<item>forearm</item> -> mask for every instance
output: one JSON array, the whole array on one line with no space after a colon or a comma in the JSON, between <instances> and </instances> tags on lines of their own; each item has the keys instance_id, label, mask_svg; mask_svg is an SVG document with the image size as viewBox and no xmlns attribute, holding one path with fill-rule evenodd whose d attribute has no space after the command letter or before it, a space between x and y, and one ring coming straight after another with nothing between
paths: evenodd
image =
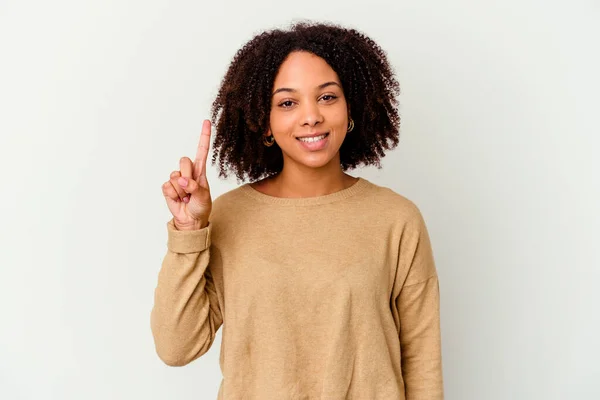
<instances>
[{"instance_id":1,"label":"forearm","mask_svg":"<svg viewBox=\"0 0 600 400\"><path fill-rule=\"evenodd\" d=\"M401 321L400 339L401 345L402 368L407 400L443 400L443 387L439 295L439 285L437 275L424 282L403 288L399 301L399 310Z\"/></svg>"},{"instance_id":2,"label":"forearm","mask_svg":"<svg viewBox=\"0 0 600 400\"><path fill-rule=\"evenodd\" d=\"M218 306L216 296L210 294L211 288L207 287L209 283L205 275L210 257L208 229L191 232L173 232L170 227L168 249L163 261L154 295L154 304L151 314L151 326L157 353L162 360L169 365L185 365L207 352L221 323L221 319Z\"/></svg>"}]
</instances>

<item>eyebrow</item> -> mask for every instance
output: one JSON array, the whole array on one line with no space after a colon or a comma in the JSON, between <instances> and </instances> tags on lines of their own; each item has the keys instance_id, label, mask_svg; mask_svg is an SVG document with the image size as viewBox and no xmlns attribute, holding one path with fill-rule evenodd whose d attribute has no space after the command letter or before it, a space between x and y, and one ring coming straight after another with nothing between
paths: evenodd
<instances>
[{"instance_id":1,"label":"eyebrow","mask_svg":"<svg viewBox=\"0 0 600 400\"><path fill-rule=\"evenodd\" d=\"M291 93L297 92L297 90L292 88L287 88L283 87L278 89L274 91L272 95L274 96L276 94L280 92L293 92ZM326 87L333 85L337 86L341 88L341 86L336 82L332 81L321 84L317 88L320 90L325 88Z\"/></svg>"}]
</instances>

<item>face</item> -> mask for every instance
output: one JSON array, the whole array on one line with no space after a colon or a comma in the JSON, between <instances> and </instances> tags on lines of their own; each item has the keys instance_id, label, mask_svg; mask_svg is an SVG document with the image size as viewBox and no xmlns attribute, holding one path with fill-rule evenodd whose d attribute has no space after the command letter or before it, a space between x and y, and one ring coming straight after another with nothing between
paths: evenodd
<instances>
[{"instance_id":1,"label":"face","mask_svg":"<svg viewBox=\"0 0 600 400\"><path fill-rule=\"evenodd\" d=\"M282 150L284 159L284 167L290 163L313 168L335 165L340 166L339 150L345 138L348 127L348 108L339 78L334 70L321 58L311 53L295 51L291 53L282 64L274 82L269 132ZM313 139L307 139L311 136L318 136Z\"/></svg>"}]
</instances>

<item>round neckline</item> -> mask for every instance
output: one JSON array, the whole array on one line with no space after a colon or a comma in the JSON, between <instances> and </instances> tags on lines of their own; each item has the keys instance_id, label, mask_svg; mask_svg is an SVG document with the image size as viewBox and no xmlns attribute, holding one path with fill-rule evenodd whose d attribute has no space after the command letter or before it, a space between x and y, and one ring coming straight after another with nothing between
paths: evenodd
<instances>
[{"instance_id":1,"label":"round neckline","mask_svg":"<svg viewBox=\"0 0 600 400\"><path fill-rule=\"evenodd\" d=\"M247 183L240 187L241 191L252 198L265 203L282 205L305 206L326 204L345 199L361 192L367 188L369 182L365 179L358 176L358 180L350 186L346 188L330 194L320 196L299 198L292 198L276 197L263 193L252 187L250 183Z\"/></svg>"}]
</instances>

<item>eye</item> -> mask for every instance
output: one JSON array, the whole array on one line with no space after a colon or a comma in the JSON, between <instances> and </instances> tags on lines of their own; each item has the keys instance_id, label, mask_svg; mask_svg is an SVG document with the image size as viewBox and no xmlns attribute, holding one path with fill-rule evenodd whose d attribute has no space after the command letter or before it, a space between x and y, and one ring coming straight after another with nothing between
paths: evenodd
<instances>
[{"instance_id":1,"label":"eye","mask_svg":"<svg viewBox=\"0 0 600 400\"><path fill-rule=\"evenodd\" d=\"M289 108L293 106L293 102L291 100L287 100L280 103L279 102L279 107L285 108Z\"/></svg>"},{"instance_id":2,"label":"eye","mask_svg":"<svg viewBox=\"0 0 600 400\"><path fill-rule=\"evenodd\" d=\"M338 97L332 94L327 94L321 97L321 99L325 101L329 101L333 100L337 98Z\"/></svg>"}]
</instances>

